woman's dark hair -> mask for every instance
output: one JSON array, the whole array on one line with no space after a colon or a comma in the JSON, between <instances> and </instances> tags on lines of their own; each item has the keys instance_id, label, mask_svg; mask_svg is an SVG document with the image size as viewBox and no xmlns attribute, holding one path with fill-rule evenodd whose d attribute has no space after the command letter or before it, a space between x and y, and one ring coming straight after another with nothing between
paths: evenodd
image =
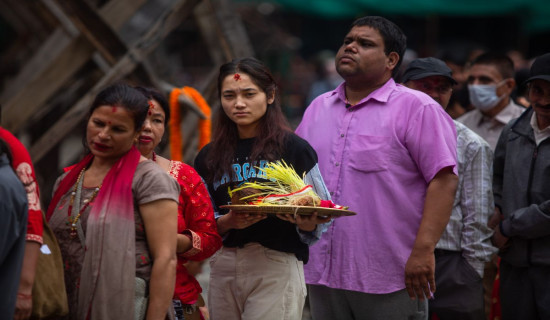
<instances>
[{"instance_id":1,"label":"woman's dark hair","mask_svg":"<svg viewBox=\"0 0 550 320\"><path fill-rule=\"evenodd\" d=\"M108 86L98 93L90 107L86 121L86 124L93 113L98 107L105 106L120 107L125 109L130 113L133 118L135 127L134 130L139 131L142 127L148 113L149 107L147 98L138 90L124 83L117 83ZM83 140L85 149L89 150L86 142L86 136L84 135Z\"/></svg>"},{"instance_id":2,"label":"woman's dark hair","mask_svg":"<svg viewBox=\"0 0 550 320\"><path fill-rule=\"evenodd\" d=\"M275 161L283 152L285 140L291 130L286 119L281 110L278 87L268 68L261 62L254 58L236 59L221 66L218 78L218 92L221 99L222 84L227 76L232 76L236 73L246 73L250 78L266 95L266 99L274 98L273 102L267 105L266 113L259 121L257 134L251 152L250 161L258 160L260 156L269 161ZM216 113L212 143L207 163L210 174L207 179L210 183L215 178L220 177L226 172L231 172L231 165L234 158L237 145L239 139L237 125L224 113L223 108L219 108Z\"/></svg>"},{"instance_id":3,"label":"woman's dark hair","mask_svg":"<svg viewBox=\"0 0 550 320\"><path fill-rule=\"evenodd\" d=\"M165 130L162 139L157 147L161 150L166 146L167 142L167 138L168 126L170 118L170 109L169 104L165 96L157 90L153 88L137 86L133 87L140 92L149 100L153 100L157 101L163 110L165 114L164 124Z\"/></svg>"},{"instance_id":4,"label":"woman's dark hair","mask_svg":"<svg viewBox=\"0 0 550 320\"><path fill-rule=\"evenodd\" d=\"M169 122L170 116L170 109L169 104L165 96L156 89L148 87L135 86L134 88L140 92L149 100L153 100L157 101L163 110L165 114L165 126L167 126Z\"/></svg>"},{"instance_id":5,"label":"woman's dark hair","mask_svg":"<svg viewBox=\"0 0 550 320\"><path fill-rule=\"evenodd\" d=\"M398 54L399 58L398 62L392 72L392 76L396 76L399 70L406 48L406 37L402 30L397 25L391 21L379 16L366 16L353 21L351 28L363 26L367 26L376 30L379 32L384 42L384 51L387 57L391 52L395 52Z\"/></svg>"}]
</instances>

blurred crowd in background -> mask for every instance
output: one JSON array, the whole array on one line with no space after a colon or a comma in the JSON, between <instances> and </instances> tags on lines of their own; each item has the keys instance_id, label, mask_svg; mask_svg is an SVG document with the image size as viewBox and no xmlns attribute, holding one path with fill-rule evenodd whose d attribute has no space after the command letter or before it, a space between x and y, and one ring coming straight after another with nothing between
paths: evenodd
<instances>
[{"instance_id":1,"label":"blurred crowd in background","mask_svg":"<svg viewBox=\"0 0 550 320\"><path fill-rule=\"evenodd\" d=\"M237 1L235 6L242 19L257 57L268 65L277 78L283 95L283 109L293 126L297 125L306 107L315 96L336 87L341 81L334 68L334 55L342 41L342 36L356 17L341 18L324 17L317 14L292 11L283 6L267 2ZM448 16L430 15L415 17L396 15L384 15L401 27L407 36L408 49L400 70L405 70L408 62L416 58L431 56L444 60L453 71L453 76L459 83L455 88L448 111L454 119L471 108L465 84L470 62L482 52L495 51L508 54L515 63L517 91L513 96L519 103L526 104L524 89L521 85L525 78L533 58L550 50L550 43L544 40L550 36L550 30L527 32L522 24L521 13L501 16ZM164 76L174 83L199 83L207 77L205 70L211 67L209 57L202 54L206 48L192 21L188 21L168 37L164 53L170 52L174 63L181 63L185 67L175 69L159 61L158 70L165 71ZM366 14L381 14L376 12L358 12L357 17Z\"/></svg>"}]
</instances>

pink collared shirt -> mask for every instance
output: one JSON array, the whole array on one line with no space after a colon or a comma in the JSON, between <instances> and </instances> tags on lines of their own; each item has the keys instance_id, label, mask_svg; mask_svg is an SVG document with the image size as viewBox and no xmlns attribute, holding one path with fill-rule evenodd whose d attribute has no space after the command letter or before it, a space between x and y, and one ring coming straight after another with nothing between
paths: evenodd
<instances>
[{"instance_id":1,"label":"pink collared shirt","mask_svg":"<svg viewBox=\"0 0 550 320\"><path fill-rule=\"evenodd\" d=\"M456 175L456 130L452 120L439 105L424 93L406 88L391 79L384 85L352 107L345 109L344 83L333 91L323 94L313 101L306 111L296 133L307 140L318 153L320 170L334 202L341 205L349 206L358 215L335 219L327 231L316 244L310 247L310 262L305 266L306 282L341 289L380 294L394 292L405 288L404 268L413 246L422 216L427 185L442 168L451 167Z\"/></svg>"}]
</instances>

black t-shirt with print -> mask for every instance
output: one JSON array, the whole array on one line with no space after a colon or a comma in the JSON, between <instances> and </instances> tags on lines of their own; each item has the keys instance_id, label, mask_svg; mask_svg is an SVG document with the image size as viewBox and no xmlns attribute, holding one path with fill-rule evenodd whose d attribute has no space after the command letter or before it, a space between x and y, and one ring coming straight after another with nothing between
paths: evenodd
<instances>
[{"instance_id":1,"label":"black t-shirt with print","mask_svg":"<svg viewBox=\"0 0 550 320\"><path fill-rule=\"evenodd\" d=\"M231 229L227 234L223 242L225 247L242 247L249 242L256 242L268 248L284 252L293 253L306 264L309 256L309 250L307 245L301 241L295 224L280 219L275 216L270 215L265 219L260 221L251 226L244 229ZM218 212L222 215L229 211L218 207L222 205L231 204L231 200L228 193L228 188L233 188L244 182L261 181L267 181L262 175L261 171L256 168L264 168L268 161L261 158L251 163L249 158L255 138L239 140L232 166L233 172L206 184ZM317 163L317 155L313 148L303 139L294 134L290 134L286 139L284 152L280 158L293 167L300 177L311 170ZM205 161L211 146L209 143L200 151L195 160L195 168L200 175L205 178L209 175Z\"/></svg>"}]
</instances>

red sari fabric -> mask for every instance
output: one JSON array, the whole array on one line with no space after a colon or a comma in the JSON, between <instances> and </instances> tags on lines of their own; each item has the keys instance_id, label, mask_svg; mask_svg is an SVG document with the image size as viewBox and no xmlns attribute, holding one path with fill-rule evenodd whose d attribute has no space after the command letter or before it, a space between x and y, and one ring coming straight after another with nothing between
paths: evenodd
<instances>
[{"instance_id":1,"label":"red sari fabric","mask_svg":"<svg viewBox=\"0 0 550 320\"><path fill-rule=\"evenodd\" d=\"M186 267L184 265L188 260L199 261L206 259L215 253L222 246L222 240L217 231L217 227L213 212L212 203L205 185L198 173L190 166L178 161L170 161L170 170L169 174L177 181L181 189L179 197L178 214L178 233L186 235L191 238L193 245L190 250L182 254L178 254L178 261L176 275L176 285L174 298L186 304L192 304L196 302L199 294L202 290L199 284L193 276L188 274Z\"/></svg>"},{"instance_id":2,"label":"red sari fabric","mask_svg":"<svg viewBox=\"0 0 550 320\"><path fill-rule=\"evenodd\" d=\"M27 192L27 196L29 205L27 231L26 240L39 242L42 245L43 225L43 220L39 197L39 189L36 180L35 171L29 154L24 146L15 136L5 129L0 127L0 139L4 140L9 146L12 156L12 167L19 178L23 183Z\"/></svg>"},{"instance_id":3,"label":"red sari fabric","mask_svg":"<svg viewBox=\"0 0 550 320\"><path fill-rule=\"evenodd\" d=\"M500 257L498 260L498 267L497 274L495 280L493 284L492 298L491 301L490 320L498 320L502 319L502 315L500 299L500 294L499 296L500 290Z\"/></svg>"}]
</instances>

